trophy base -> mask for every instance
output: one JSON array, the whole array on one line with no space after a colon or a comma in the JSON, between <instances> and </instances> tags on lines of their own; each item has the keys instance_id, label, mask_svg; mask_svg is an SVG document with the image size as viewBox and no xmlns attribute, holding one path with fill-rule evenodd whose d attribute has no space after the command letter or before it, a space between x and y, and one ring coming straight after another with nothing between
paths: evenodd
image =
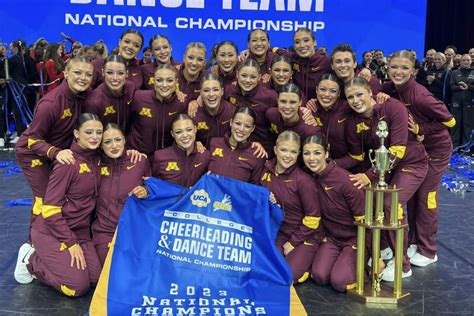
<instances>
[{"instance_id":1,"label":"trophy base","mask_svg":"<svg viewBox=\"0 0 474 316\"><path fill-rule=\"evenodd\" d=\"M372 290L372 285L366 284L362 293L358 293L355 288L347 291L348 295L359 301L363 303L370 304L375 304L373 303L382 304L390 304L395 305L410 298L411 294L407 292L403 292L399 295L394 294L392 289L382 286L380 292L376 293L376 292Z\"/></svg>"}]
</instances>

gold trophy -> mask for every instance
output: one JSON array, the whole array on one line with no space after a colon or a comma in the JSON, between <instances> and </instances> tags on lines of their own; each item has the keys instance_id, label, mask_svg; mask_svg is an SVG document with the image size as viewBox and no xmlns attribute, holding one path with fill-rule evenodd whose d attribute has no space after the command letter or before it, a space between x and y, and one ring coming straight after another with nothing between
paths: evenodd
<instances>
[{"instance_id":1,"label":"gold trophy","mask_svg":"<svg viewBox=\"0 0 474 316\"><path fill-rule=\"evenodd\" d=\"M400 189L393 186L389 186L385 181L385 175L390 172L395 162L395 157L391 158L390 152L385 146L384 142L388 135L388 127L386 121L379 121L376 134L380 139L381 146L375 151L369 150L369 158L373 167L379 172L379 181L376 183L365 188L365 219L354 223L358 226L357 249L356 286L354 289L348 290L348 294L358 300L367 303L375 303L396 304L401 301L410 297L410 293L402 291L403 235L404 235L404 229L409 225L400 223L398 217L398 196ZM380 284L381 279L380 272L380 239L382 230L396 230L395 267L395 277L393 291ZM371 283L366 285L365 282L365 262L366 230L368 229L372 231L372 260ZM384 218L384 198L385 194L391 194L391 205L390 220L387 222ZM374 192L375 194L375 211L374 208Z\"/></svg>"}]
</instances>

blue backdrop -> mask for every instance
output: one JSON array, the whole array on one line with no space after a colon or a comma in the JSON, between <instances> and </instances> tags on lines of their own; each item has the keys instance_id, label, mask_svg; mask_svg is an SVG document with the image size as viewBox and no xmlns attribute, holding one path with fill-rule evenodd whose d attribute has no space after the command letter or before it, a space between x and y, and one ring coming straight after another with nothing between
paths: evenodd
<instances>
[{"instance_id":1,"label":"blue backdrop","mask_svg":"<svg viewBox=\"0 0 474 316\"><path fill-rule=\"evenodd\" d=\"M102 38L111 50L116 46L120 33L127 28L135 28L141 30L145 36L147 45L148 39L155 34L164 34L171 38L175 59L182 60L183 51L186 44L191 41L203 41L209 48L215 43L225 39L235 40L240 50L247 47L246 38L250 29L263 28L269 31L272 46L285 47L290 46L293 31L301 26L307 26L315 31L319 46L325 46L330 50L336 43L351 43L360 58L363 51L374 48L382 48L386 53L405 48L412 48L423 55L425 31L426 9L426 0L360 0L356 1L338 0L21 0L1 0L0 19L2 26L0 33L0 39L7 43L22 37L30 44L43 35L50 42L62 40L59 32L63 31L84 44L90 44Z\"/></svg>"}]
</instances>

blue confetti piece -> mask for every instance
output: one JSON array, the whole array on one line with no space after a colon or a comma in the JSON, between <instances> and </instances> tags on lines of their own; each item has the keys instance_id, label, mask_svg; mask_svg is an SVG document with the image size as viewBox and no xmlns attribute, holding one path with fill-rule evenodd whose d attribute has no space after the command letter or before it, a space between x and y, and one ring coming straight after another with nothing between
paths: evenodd
<instances>
[{"instance_id":1,"label":"blue confetti piece","mask_svg":"<svg viewBox=\"0 0 474 316\"><path fill-rule=\"evenodd\" d=\"M25 205L30 206L32 205L32 200L31 198L29 199L16 199L7 201L8 208L9 207L16 206L21 206Z\"/></svg>"}]
</instances>

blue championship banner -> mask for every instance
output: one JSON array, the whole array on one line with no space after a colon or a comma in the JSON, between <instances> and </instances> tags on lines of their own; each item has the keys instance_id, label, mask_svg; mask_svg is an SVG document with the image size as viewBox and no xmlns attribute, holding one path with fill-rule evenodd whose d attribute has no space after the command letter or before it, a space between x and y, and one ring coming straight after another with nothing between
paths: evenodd
<instances>
[{"instance_id":1,"label":"blue championship banner","mask_svg":"<svg viewBox=\"0 0 474 316\"><path fill-rule=\"evenodd\" d=\"M164 315L169 316L192 315L290 315L290 287L292 282L291 271L284 259L273 244L283 213L280 208L269 203L269 192L264 188L215 175L206 175L190 190L159 180L151 178L145 182L149 190L149 197L143 201L133 197L127 201L119 222L115 238L108 256L90 307L90 315Z\"/></svg>"},{"instance_id":2,"label":"blue championship banner","mask_svg":"<svg viewBox=\"0 0 474 316\"><path fill-rule=\"evenodd\" d=\"M213 45L224 40L233 40L241 51L247 47L247 35L251 30L259 28L266 30L269 34L272 47L288 47L292 45L292 33L301 27L307 27L316 33L318 47L325 46L330 51L337 43L351 43L359 61L363 52L370 49L383 49L387 54L402 49L410 48L416 50L419 56L423 55L426 18L426 0L360 0L356 1L340 0L21 0L2 0L0 8L0 20L5 27L0 33L0 39L7 43L21 39L32 45L39 37L44 37L50 42L57 42L61 40L60 32L64 32L85 45L90 45L101 39L108 45L109 51L116 47L121 33L130 28L140 30L145 38L144 47L149 46L148 41L153 35L162 34L170 39L175 60L181 61L186 45L191 41L201 41L208 47L208 57Z\"/></svg>"}]
</instances>

